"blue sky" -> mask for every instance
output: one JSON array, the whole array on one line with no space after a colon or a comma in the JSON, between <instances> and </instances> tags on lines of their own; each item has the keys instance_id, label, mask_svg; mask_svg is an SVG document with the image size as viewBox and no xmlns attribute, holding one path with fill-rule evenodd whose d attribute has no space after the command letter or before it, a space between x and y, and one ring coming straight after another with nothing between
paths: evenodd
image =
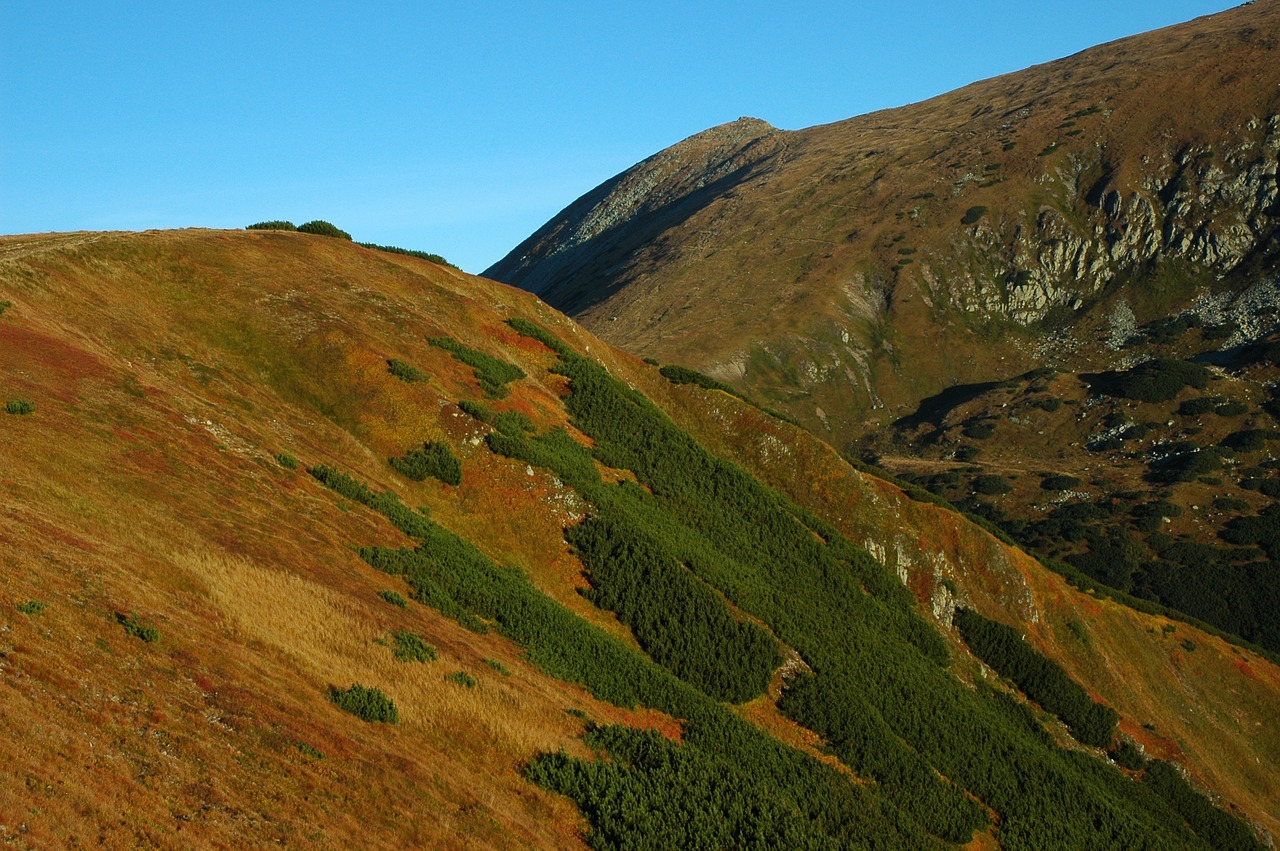
<instances>
[{"instance_id":1,"label":"blue sky","mask_svg":"<svg viewBox=\"0 0 1280 851\"><path fill-rule=\"evenodd\" d=\"M0 30L0 233L199 226L236 227L264 219L328 219L362 240L438 252L472 273L483 270L580 194L641 159L701 129L749 114L789 130L917 101L978 80L1070 54L1089 46L1238 5L1208 0L1059 0L1052 4L1013 2L732 2L612 4L605 2L373 3L61 3L6 3Z\"/></svg>"}]
</instances>

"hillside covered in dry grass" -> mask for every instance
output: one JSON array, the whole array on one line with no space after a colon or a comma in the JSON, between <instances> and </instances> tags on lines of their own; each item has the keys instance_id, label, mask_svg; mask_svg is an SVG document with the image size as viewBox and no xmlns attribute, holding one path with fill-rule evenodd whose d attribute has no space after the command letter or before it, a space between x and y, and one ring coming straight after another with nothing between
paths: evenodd
<instances>
[{"instance_id":1,"label":"hillside covered in dry grass","mask_svg":"<svg viewBox=\"0 0 1280 851\"><path fill-rule=\"evenodd\" d=\"M17 847L599 847L719 845L750 847L1251 847L1280 830L1274 767L1280 760L1280 666L1189 623L1082 592L960 515L855 469L812 435L724 392L673 383L523 292L422 260L302 233L189 231L0 237L0 559L5 579L0 605L0 837ZM1079 690L1048 693L1013 670L1010 658L1055 668ZM991 652L975 622L1014 626L1011 656Z\"/></svg>"}]
</instances>

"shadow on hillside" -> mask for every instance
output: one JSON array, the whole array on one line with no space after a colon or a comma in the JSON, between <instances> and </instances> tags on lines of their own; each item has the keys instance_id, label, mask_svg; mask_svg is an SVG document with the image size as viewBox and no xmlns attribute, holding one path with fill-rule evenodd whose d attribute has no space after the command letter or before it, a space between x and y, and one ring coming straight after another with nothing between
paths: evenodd
<instances>
[{"instance_id":1,"label":"shadow on hillside","mask_svg":"<svg viewBox=\"0 0 1280 851\"><path fill-rule=\"evenodd\" d=\"M1003 386L1004 382L993 381L953 386L921 401L916 411L895 421L893 425L897 429L908 430L928 423L939 427L947 413L957 406L964 404L994 389Z\"/></svg>"},{"instance_id":2,"label":"shadow on hillside","mask_svg":"<svg viewBox=\"0 0 1280 851\"><path fill-rule=\"evenodd\" d=\"M642 207L638 214L607 229L580 243L536 259L531 266L523 266L523 258L546 249L539 244L552 237L555 229L582 218L606 199L628 173L614 177L574 203L505 257L484 272L485 276L528 290L565 314L576 315L605 300L628 284L625 272L640 249L657 247L657 260L662 258L662 237L767 167L778 154L772 151L687 194L653 208Z\"/></svg>"}]
</instances>

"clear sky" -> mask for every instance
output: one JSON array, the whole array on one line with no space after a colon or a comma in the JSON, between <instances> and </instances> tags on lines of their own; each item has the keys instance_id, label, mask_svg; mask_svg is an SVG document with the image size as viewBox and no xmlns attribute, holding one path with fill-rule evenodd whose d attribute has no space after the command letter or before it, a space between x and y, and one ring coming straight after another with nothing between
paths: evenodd
<instances>
[{"instance_id":1,"label":"clear sky","mask_svg":"<svg viewBox=\"0 0 1280 851\"><path fill-rule=\"evenodd\" d=\"M0 27L0 233L197 226L238 227L265 219L328 219L361 240L438 252L470 272L480 272L582 193L645 157L697 131L747 114L791 130L924 99L970 82L1074 53L1085 47L1237 6L1214 0L1063 0L1048 4L992 0L958 3L911 0L847 2L565 2L128 2L15 2L4 3Z\"/></svg>"}]
</instances>

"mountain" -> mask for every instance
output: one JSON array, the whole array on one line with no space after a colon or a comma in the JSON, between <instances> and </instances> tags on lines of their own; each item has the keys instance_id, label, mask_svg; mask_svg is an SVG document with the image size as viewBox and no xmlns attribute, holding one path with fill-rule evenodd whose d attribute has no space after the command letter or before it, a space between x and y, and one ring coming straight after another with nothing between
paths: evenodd
<instances>
[{"instance_id":1,"label":"mountain","mask_svg":"<svg viewBox=\"0 0 1280 851\"><path fill-rule=\"evenodd\" d=\"M978 83L924 102L791 132L746 118L699 133L636 165L574 202L484 274L530 290L629 352L698 369L782 410L842 446L913 412L920 402L955 385L1005 380L1036 366L1095 372L1121 365L1128 354L1117 350L1136 326L1188 311L1231 330L1215 347L1239 347L1274 329L1280 201L1276 178L1280 141L1280 2L1261 0L1212 16L1094 48L1068 58Z\"/></svg>"},{"instance_id":2,"label":"mountain","mask_svg":"<svg viewBox=\"0 0 1280 851\"><path fill-rule=\"evenodd\" d=\"M774 847L1249 848L1279 831L1280 669L1273 657L1171 614L1075 587L999 537L920 492L856 470L825 442L732 394L669 380L654 367L613 348L527 293L421 259L306 233L191 231L0 236L1 495L0 752L9 782L0 785L0 835L14 847L605 847Z\"/></svg>"}]
</instances>

